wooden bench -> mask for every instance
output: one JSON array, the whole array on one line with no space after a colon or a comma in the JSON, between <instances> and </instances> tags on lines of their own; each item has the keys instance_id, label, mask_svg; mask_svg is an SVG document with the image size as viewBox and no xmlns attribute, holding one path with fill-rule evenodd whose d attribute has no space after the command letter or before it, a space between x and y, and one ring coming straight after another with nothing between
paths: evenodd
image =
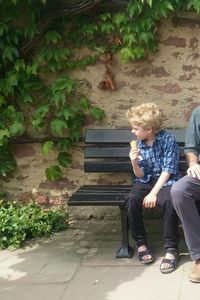
<instances>
[{"instance_id":1,"label":"wooden bench","mask_svg":"<svg viewBox=\"0 0 200 300\"><path fill-rule=\"evenodd\" d=\"M133 176L132 168L129 157L130 146L130 142L134 137L130 129L87 129L85 133L84 169L85 172L103 172L108 173L125 172L129 174L130 178L130 183L132 182ZM116 258L133 257L133 249L129 246L128 224L127 213L125 207L127 197L131 189L131 184L128 185L116 185L86 185L82 186L76 191L72 195L68 202L68 206L118 206L121 213L121 233L122 237L121 246L116 254ZM180 156L179 167L182 174L184 175L187 168L184 153L185 130L166 130L171 133L175 136L175 137L180 149Z\"/></svg>"}]
</instances>

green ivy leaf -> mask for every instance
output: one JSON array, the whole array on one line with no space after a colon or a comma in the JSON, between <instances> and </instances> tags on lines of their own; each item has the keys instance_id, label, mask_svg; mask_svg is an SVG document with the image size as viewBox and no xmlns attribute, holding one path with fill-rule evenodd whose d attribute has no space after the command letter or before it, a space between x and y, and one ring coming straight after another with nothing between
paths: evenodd
<instances>
[{"instance_id":1,"label":"green ivy leaf","mask_svg":"<svg viewBox=\"0 0 200 300\"><path fill-rule=\"evenodd\" d=\"M172 11L174 11L174 7L173 7L172 3L168 2L167 3L167 8Z\"/></svg>"},{"instance_id":2,"label":"green ivy leaf","mask_svg":"<svg viewBox=\"0 0 200 300\"><path fill-rule=\"evenodd\" d=\"M64 133L66 129L68 129L67 123L64 121L60 119L56 119L52 120L50 124L52 131L54 134L62 136Z\"/></svg>"},{"instance_id":3,"label":"green ivy leaf","mask_svg":"<svg viewBox=\"0 0 200 300\"><path fill-rule=\"evenodd\" d=\"M143 43L148 44L149 40L153 40L154 38L153 34L150 32L140 32L139 35L139 40L145 42Z\"/></svg>"},{"instance_id":4,"label":"green ivy leaf","mask_svg":"<svg viewBox=\"0 0 200 300\"><path fill-rule=\"evenodd\" d=\"M8 32L8 26L4 23L1 22L0 25L0 36L3 36L3 34Z\"/></svg>"},{"instance_id":5,"label":"green ivy leaf","mask_svg":"<svg viewBox=\"0 0 200 300\"><path fill-rule=\"evenodd\" d=\"M47 104L43 104L45 105L40 105L42 106L38 107L35 113L37 118L44 118L49 111L49 105Z\"/></svg>"},{"instance_id":6,"label":"green ivy leaf","mask_svg":"<svg viewBox=\"0 0 200 300\"><path fill-rule=\"evenodd\" d=\"M58 117L60 118L64 117L64 118L67 122L72 116L73 118L73 114L69 108L62 108L57 114Z\"/></svg>"},{"instance_id":7,"label":"green ivy leaf","mask_svg":"<svg viewBox=\"0 0 200 300\"><path fill-rule=\"evenodd\" d=\"M83 32L85 36L92 36L98 29L97 25L95 24L87 24L83 26Z\"/></svg>"},{"instance_id":8,"label":"green ivy leaf","mask_svg":"<svg viewBox=\"0 0 200 300\"><path fill-rule=\"evenodd\" d=\"M114 27L112 23L103 23L105 24L101 24L101 31L104 33L108 34L112 32L113 30L114 32Z\"/></svg>"},{"instance_id":9,"label":"green ivy leaf","mask_svg":"<svg viewBox=\"0 0 200 300\"><path fill-rule=\"evenodd\" d=\"M51 103L54 103L57 107L64 106L64 105L66 101L66 96L64 92L65 91L57 91L56 93L52 95L51 99Z\"/></svg>"},{"instance_id":10,"label":"green ivy leaf","mask_svg":"<svg viewBox=\"0 0 200 300\"><path fill-rule=\"evenodd\" d=\"M63 76L59 78L54 82L54 83L52 87L52 92L55 93L56 93L56 91L62 90L67 92L67 94L69 94L74 90L76 86L74 81L70 78L67 76Z\"/></svg>"},{"instance_id":11,"label":"green ivy leaf","mask_svg":"<svg viewBox=\"0 0 200 300\"><path fill-rule=\"evenodd\" d=\"M58 62L65 60L70 57L71 53L70 49L64 48L60 48L62 49L58 49L54 50L53 55L54 59Z\"/></svg>"},{"instance_id":12,"label":"green ivy leaf","mask_svg":"<svg viewBox=\"0 0 200 300\"><path fill-rule=\"evenodd\" d=\"M26 71L28 75L34 74L32 75L37 75L38 71L38 63L34 63L31 65L27 65L26 67Z\"/></svg>"},{"instance_id":13,"label":"green ivy leaf","mask_svg":"<svg viewBox=\"0 0 200 300\"><path fill-rule=\"evenodd\" d=\"M136 34L131 33L133 34L127 34L123 36L123 40L124 44L128 45L129 46L130 46L135 43L137 43L137 41L135 35Z\"/></svg>"},{"instance_id":14,"label":"green ivy leaf","mask_svg":"<svg viewBox=\"0 0 200 300\"><path fill-rule=\"evenodd\" d=\"M56 165L54 165L50 166L50 167L46 169L45 173L48 180L52 181L55 180L59 180L61 179L61 175L62 175L60 167Z\"/></svg>"},{"instance_id":15,"label":"green ivy leaf","mask_svg":"<svg viewBox=\"0 0 200 300\"><path fill-rule=\"evenodd\" d=\"M136 47L133 49L135 56L135 57L139 58L143 57L145 52L144 48L140 47Z\"/></svg>"},{"instance_id":16,"label":"green ivy leaf","mask_svg":"<svg viewBox=\"0 0 200 300\"><path fill-rule=\"evenodd\" d=\"M91 106L90 101L85 97L81 97L80 100L80 106L84 109L86 110L90 108Z\"/></svg>"},{"instance_id":17,"label":"green ivy leaf","mask_svg":"<svg viewBox=\"0 0 200 300\"><path fill-rule=\"evenodd\" d=\"M146 0L146 2L150 5L148 6L152 7L153 0Z\"/></svg>"},{"instance_id":18,"label":"green ivy leaf","mask_svg":"<svg viewBox=\"0 0 200 300\"><path fill-rule=\"evenodd\" d=\"M92 107L91 112L90 110L90 115L96 119L97 120L102 120L105 116L105 112L101 109L98 107Z\"/></svg>"},{"instance_id":19,"label":"green ivy leaf","mask_svg":"<svg viewBox=\"0 0 200 300\"><path fill-rule=\"evenodd\" d=\"M61 35L56 31L51 31L47 32L45 36L47 43L51 42L55 44L60 40L61 40Z\"/></svg>"},{"instance_id":20,"label":"green ivy leaf","mask_svg":"<svg viewBox=\"0 0 200 300\"><path fill-rule=\"evenodd\" d=\"M11 125L9 127L10 135L13 136L20 135L24 132L24 128L23 124L18 121L16 121Z\"/></svg>"},{"instance_id":21,"label":"green ivy leaf","mask_svg":"<svg viewBox=\"0 0 200 300\"><path fill-rule=\"evenodd\" d=\"M111 19L111 14L107 12L105 13L100 15L100 19L103 21L107 21L107 20Z\"/></svg>"},{"instance_id":22,"label":"green ivy leaf","mask_svg":"<svg viewBox=\"0 0 200 300\"><path fill-rule=\"evenodd\" d=\"M6 139L10 137L10 133L8 129L0 129L0 145L1 147L4 143L5 137Z\"/></svg>"},{"instance_id":23,"label":"green ivy leaf","mask_svg":"<svg viewBox=\"0 0 200 300\"><path fill-rule=\"evenodd\" d=\"M126 62L127 62L131 59L134 59L135 57L135 56L132 49L128 47L123 47L125 48L122 48L120 52L122 59Z\"/></svg>"},{"instance_id":24,"label":"green ivy leaf","mask_svg":"<svg viewBox=\"0 0 200 300\"><path fill-rule=\"evenodd\" d=\"M4 61L8 60L12 62L15 58L19 56L19 54L18 49L14 46L6 46L3 48L2 57Z\"/></svg>"},{"instance_id":25,"label":"green ivy leaf","mask_svg":"<svg viewBox=\"0 0 200 300\"><path fill-rule=\"evenodd\" d=\"M58 156L58 160L59 164L63 167L68 167L72 160L72 158L70 154L66 152L60 152Z\"/></svg>"},{"instance_id":26,"label":"green ivy leaf","mask_svg":"<svg viewBox=\"0 0 200 300\"><path fill-rule=\"evenodd\" d=\"M14 159L13 158L9 158L9 160L7 159L6 161L4 158L4 161L1 161L0 166L0 174L5 177L8 174L12 172L13 172L16 167L16 163Z\"/></svg>"},{"instance_id":27,"label":"green ivy leaf","mask_svg":"<svg viewBox=\"0 0 200 300\"><path fill-rule=\"evenodd\" d=\"M18 72L21 70L25 70L25 63L23 59L20 59L16 60L14 67Z\"/></svg>"},{"instance_id":28,"label":"green ivy leaf","mask_svg":"<svg viewBox=\"0 0 200 300\"><path fill-rule=\"evenodd\" d=\"M43 105L40 105L42 106L38 107L35 113L35 116L33 121L32 122L33 127L36 128L41 128L43 126L43 122L46 115L49 111L49 105L47 104Z\"/></svg>"},{"instance_id":29,"label":"green ivy leaf","mask_svg":"<svg viewBox=\"0 0 200 300\"><path fill-rule=\"evenodd\" d=\"M126 24L127 22L127 18L125 14L123 13L116 13L113 18L114 25L115 23L119 29L119 26L120 28L121 24Z\"/></svg>"},{"instance_id":30,"label":"green ivy leaf","mask_svg":"<svg viewBox=\"0 0 200 300\"><path fill-rule=\"evenodd\" d=\"M28 24L25 28L24 34L25 32L25 37L31 39L39 32L37 28L37 25L33 23L28 23Z\"/></svg>"},{"instance_id":31,"label":"green ivy leaf","mask_svg":"<svg viewBox=\"0 0 200 300\"><path fill-rule=\"evenodd\" d=\"M127 9L130 17L131 19L135 16L140 15L143 9L143 8L142 4L138 2L133 2L135 3L131 3L129 4Z\"/></svg>"},{"instance_id":32,"label":"green ivy leaf","mask_svg":"<svg viewBox=\"0 0 200 300\"><path fill-rule=\"evenodd\" d=\"M75 129L70 130L70 137L73 142L78 142L81 137L81 133L80 130L78 130L77 128Z\"/></svg>"},{"instance_id":33,"label":"green ivy leaf","mask_svg":"<svg viewBox=\"0 0 200 300\"><path fill-rule=\"evenodd\" d=\"M19 77L17 73L13 71L10 71L9 73L8 71L5 81L4 91L7 96L9 93L13 94L14 92L14 87L16 87L18 83Z\"/></svg>"},{"instance_id":34,"label":"green ivy leaf","mask_svg":"<svg viewBox=\"0 0 200 300\"><path fill-rule=\"evenodd\" d=\"M67 151L71 148L72 144L71 140L69 138L65 138L63 139L60 141L59 141L57 145L59 150L63 152L66 151Z\"/></svg>"},{"instance_id":35,"label":"green ivy leaf","mask_svg":"<svg viewBox=\"0 0 200 300\"><path fill-rule=\"evenodd\" d=\"M0 107L5 104L5 97L4 99L3 95L0 95Z\"/></svg>"},{"instance_id":36,"label":"green ivy leaf","mask_svg":"<svg viewBox=\"0 0 200 300\"><path fill-rule=\"evenodd\" d=\"M51 49L46 48L42 49L42 50L39 56L40 57L44 60L48 62L51 60L54 54L54 53Z\"/></svg>"},{"instance_id":37,"label":"green ivy leaf","mask_svg":"<svg viewBox=\"0 0 200 300\"><path fill-rule=\"evenodd\" d=\"M54 146L54 142L52 141L48 141L44 143L42 147L42 154L45 156L47 156L51 150L52 150Z\"/></svg>"}]
</instances>

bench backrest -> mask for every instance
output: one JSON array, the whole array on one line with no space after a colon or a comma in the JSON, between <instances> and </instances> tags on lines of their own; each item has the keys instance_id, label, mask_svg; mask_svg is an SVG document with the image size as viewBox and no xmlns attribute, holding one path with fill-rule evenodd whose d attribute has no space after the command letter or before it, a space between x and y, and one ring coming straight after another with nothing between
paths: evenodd
<instances>
[{"instance_id":1,"label":"bench backrest","mask_svg":"<svg viewBox=\"0 0 200 300\"><path fill-rule=\"evenodd\" d=\"M132 168L129 157L130 145L130 141L134 139L134 136L130 129L87 129L85 133L85 155L84 168L85 172L132 172ZM186 131L184 130L166 130L174 135L179 146L180 151L179 164L179 168L182 174L184 174L187 168L186 162L184 154L185 135Z\"/></svg>"}]
</instances>

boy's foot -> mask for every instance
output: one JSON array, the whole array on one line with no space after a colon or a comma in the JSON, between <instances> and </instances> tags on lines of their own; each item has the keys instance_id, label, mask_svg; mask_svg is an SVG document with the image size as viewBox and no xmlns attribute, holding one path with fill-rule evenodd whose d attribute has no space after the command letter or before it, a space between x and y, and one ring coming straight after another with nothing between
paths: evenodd
<instances>
[{"instance_id":1,"label":"boy's foot","mask_svg":"<svg viewBox=\"0 0 200 300\"><path fill-rule=\"evenodd\" d=\"M191 282L200 283L200 259L199 259L197 260L196 260L191 270L191 272L189 276L189 279Z\"/></svg>"},{"instance_id":2,"label":"boy's foot","mask_svg":"<svg viewBox=\"0 0 200 300\"><path fill-rule=\"evenodd\" d=\"M154 258L152 253L149 248L150 247L145 246L147 245L142 245L137 248L137 255L139 259L139 261L143 264L151 264L149 263L153 262Z\"/></svg>"},{"instance_id":3,"label":"boy's foot","mask_svg":"<svg viewBox=\"0 0 200 300\"><path fill-rule=\"evenodd\" d=\"M174 254L168 253L166 253L166 254L162 261L160 265L160 269L161 273L166 274L170 273L174 271L176 269L177 265L178 256Z\"/></svg>"}]
</instances>

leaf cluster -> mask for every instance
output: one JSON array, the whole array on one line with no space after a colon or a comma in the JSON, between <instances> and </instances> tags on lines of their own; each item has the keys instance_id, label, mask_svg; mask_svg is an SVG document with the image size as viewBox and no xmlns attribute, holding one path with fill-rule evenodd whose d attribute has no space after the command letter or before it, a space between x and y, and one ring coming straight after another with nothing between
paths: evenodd
<instances>
[{"instance_id":1,"label":"leaf cluster","mask_svg":"<svg viewBox=\"0 0 200 300\"><path fill-rule=\"evenodd\" d=\"M62 208L56 209L50 209L46 211L41 208L40 206L35 203L24 204L20 204L15 202L5 202L1 200L0 203L0 249L9 248L18 248L22 246L25 241L35 238L52 235L51 234L68 228L68 215Z\"/></svg>"}]
</instances>

